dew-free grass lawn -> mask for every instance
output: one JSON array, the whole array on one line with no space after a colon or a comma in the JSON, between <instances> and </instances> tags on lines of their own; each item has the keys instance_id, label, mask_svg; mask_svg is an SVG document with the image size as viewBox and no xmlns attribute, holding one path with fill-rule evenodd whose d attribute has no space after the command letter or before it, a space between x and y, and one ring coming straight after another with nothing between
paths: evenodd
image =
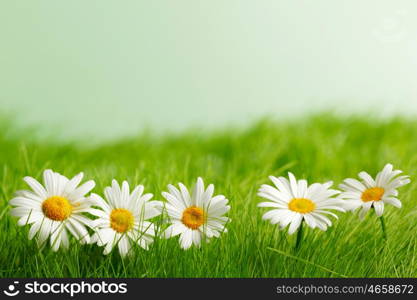
<instances>
[{"instance_id":1,"label":"dew-free grass lawn","mask_svg":"<svg viewBox=\"0 0 417 300\"><path fill-rule=\"evenodd\" d=\"M7 122L2 123L0 133L0 277L338 277L342 276L363 277L417 277L417 231L416 182L413 175L417 172L417 122L399 119L380 121L368 117L340 118L324 114L305 119L283 122L263 121L243 129L234 128L211 132L192 130L182 134L159 136L143 134L137 137L92 147L87 141L65 144L44 139L35 141L32 132L17 131ZM144 184L146 192L152 192L157 200L167 184L181 182L187 185L193 184L197 176L202 176L206 183L215 183L215 192L228 196L231 205L229 231L200 249L180 250L177 238L168 240L156 239L149 251L136 248L133 258L122 260L116 250L109 256L102 256L103 249L95 245L79 245L73 240L69 250L53 253L48 247L38 251L35 241L27 240L28 227L17 227L15 218L10 216L7 201L11 199L15 190L26 188L22 178L27 175L40 179L42 171L48 167L68 176L74 176L77 172L84 171L87 179L95 179L97 185L94 192L101 193L114 177L119 180L127 179L130 184ZM268 175L285 175L289 170L311 182L322 182L332 180L337 184L346 177L355 177L360 170L367 170L373 175L388 162L411 176L412 183L400 190L400 200L404 203L401 210L388 205L384 213L389 240L383 241L379 220L371 213L361 222L355 213L337 213L340 217L328 231L306 229L304 239L298 251L294 250L295 237L260 219L265 210L256 207L260 200L256 194L258 187L264 183L269 183Z\"/></svg>"}]
</instances>

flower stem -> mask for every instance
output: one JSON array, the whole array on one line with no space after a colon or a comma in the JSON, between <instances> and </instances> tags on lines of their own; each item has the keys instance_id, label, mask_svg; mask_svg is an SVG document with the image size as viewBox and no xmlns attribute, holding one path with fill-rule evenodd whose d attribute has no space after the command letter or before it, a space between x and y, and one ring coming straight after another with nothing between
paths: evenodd
<instances>
[{"instance_id":1,"label":"flower stem","mask_svg":"<svg viewBox=\"0 0 417 300\"><path fill-rule=\"evenodd\" d=\"M302 238L303 234L303 222L305 221L302 221L299 228L297 232L296 244L295 245L295 250L298 250L301 243Z\"/></svg>"},{"instance_id":2,"label":"flower stem","mask_svg":"<svg viewBox=\"0 0 417 300\"><path fill-rule=\"evenodd\" d=\"M379 218L381 225L381 226L383 237L386 241L387 240L387 236L385 223L384 218L385 217L381 216Z\"/></svg>"}]
</instances>

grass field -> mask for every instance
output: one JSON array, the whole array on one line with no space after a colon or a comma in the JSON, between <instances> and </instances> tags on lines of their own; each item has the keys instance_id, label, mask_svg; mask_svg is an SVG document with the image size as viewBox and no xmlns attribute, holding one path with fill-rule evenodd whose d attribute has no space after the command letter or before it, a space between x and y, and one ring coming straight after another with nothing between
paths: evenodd
<instances>
[{"instance_id":1,"label":"grass field","mask_svg":"<svg viewBox=\"0 0 417 300\"><path fill-rule=\"evenodd\" d=\"M283 122L263 121L243 129L232 128L213 132L193 130L180 134L155 137L148 133L134 138L93 146L86 141L65 144L46 139L32 139L33 131L18 131L7 121L0 124L0 277L342 277L417 277L417 219L416 182L413 175L417 172L417 121L396 119L381 121L367 116L344 118L323 114L307 118ZM145 191L153 193L156 199L162 199L161 192L166 190L166 184L182 182L188 186L193 184L198 176L202 176L206 183L215 183L215 194L225 194L230 201L231 209L229 215L232 220L228 227L229 232L197 249L181 251L177 239L156 239L148 252L137 247L134 257L122 260L116 250L107 256L102 255L103 249L95 245L80 245L73 241L69 250L54 253L48 247L39 251L35 241L27 240L28 228L15 225L17 220L9 215L8 201L16 190L27 187L22 179L27 174L38 179L47 167L70 177L83 170L87 179L94 179L98 185L93 191L100 194L113 178L120 180L127 179L130 184L145 184ZM340 217L328 231L306 229L304 239L299 249L294 251L295 235L291 236L260 218L266 210L256 207L261 200L256 194L260 184L269 183L268 175L284 175L290 170L299 178L306 178L310 183L332 180L337 184L347 177L354 177L363 169L374 175L388 162L411 176L412 182L400 190L400 199L403 203L403 209L387 206L384 214L387 227L388 241L383 240L379 222L374 214L370 214L361 222L354 213L337 213Z\"/></svg>"}]
</instances>

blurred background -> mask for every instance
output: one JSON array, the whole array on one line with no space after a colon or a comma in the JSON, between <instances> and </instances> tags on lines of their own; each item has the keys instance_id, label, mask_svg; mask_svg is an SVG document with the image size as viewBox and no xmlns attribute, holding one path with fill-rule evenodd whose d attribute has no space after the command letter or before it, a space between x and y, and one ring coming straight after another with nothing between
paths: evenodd
<instances>
[{"instance_id":1,"label":"blurred background","mask_svg":"<svg viewBox=\"0 0 417 300\"><path fill-rule=\"evenodd\" d=\"M245 125L266 115L279 119L288 119L319 111L334 111L341 114L361 113L384 117L398 114L412 116L417 114L417 1L352 0L242 1L220 0L148 1L58 0L42 1L2 0L0 6L0 113L11 115L20 126L40 126L44 131L54 130L63 138L90 137L103 140L132 135L147 128L157 131L178 131L193 127L212 128L233 125Z\"/></svg>"}]
</instances>

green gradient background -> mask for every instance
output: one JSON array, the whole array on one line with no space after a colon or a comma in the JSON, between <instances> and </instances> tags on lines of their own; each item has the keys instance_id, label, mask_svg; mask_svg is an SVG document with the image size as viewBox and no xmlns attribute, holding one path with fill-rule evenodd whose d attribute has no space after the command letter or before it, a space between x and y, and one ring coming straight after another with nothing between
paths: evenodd
<instances>
[{"instance_id":1,"label":"green gradient background","mask_svg":"<svg viewBox=\"0 0 417 300\"><path fill-rule=\"evenodd\" d=\"M10 114L23 126L38 124L46 131L53 130L63 137L91 136L98 139L107 139L134 134L146 127L158 130L179 130L195 126L210 128L232 124L244 124L268 114L276 118L287 118L308 112L332 109L338 112L371 112L385 116L398 113L415 115L417 111L417 3L413 1L201 1L11 1L1 0L0 5L0 110Z\"/></svg>"}]
</instances>

